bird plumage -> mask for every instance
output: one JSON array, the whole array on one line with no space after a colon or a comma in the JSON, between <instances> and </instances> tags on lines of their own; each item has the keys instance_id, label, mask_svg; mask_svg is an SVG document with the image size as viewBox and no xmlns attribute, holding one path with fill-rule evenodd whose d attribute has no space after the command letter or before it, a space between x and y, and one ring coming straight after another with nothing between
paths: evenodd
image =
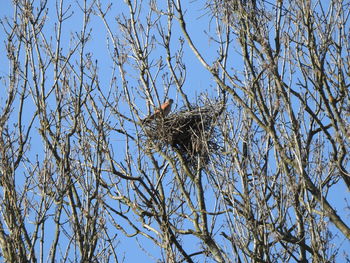
<instances>
[{"instance_id":1,"label":"bird plumage","mask_svg":"<svg viewBox=\"0 0 350 263\"><path fill-rule=\"evenodd\" d=\"M143 122L147 122L148 121L153 120L157 117L161 116L164 117L168 115L170 113L172 104L173 104L173 100L171 98L164 103L151 115L147 117L143 120Z\"/></svg>"}]
</instances>

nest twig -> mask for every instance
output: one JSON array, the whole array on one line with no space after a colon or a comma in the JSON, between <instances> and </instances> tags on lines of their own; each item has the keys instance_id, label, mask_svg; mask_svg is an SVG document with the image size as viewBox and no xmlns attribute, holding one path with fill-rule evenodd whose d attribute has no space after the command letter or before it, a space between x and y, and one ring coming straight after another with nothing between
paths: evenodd
<instances>
[{"instance_id":1,"label":"nest twig","mask_svg":"<svg viewBox=\"0 0 350 263\"><path fill-rule=\"evenodd\" d=\"M209 155L212 150L218 148L214 139L216 121L223 109L223 104L209 104L202 107L198 106L189 111L184 109L164 117L160 116L152 121L145 124L145 130L147 139L164 146L169 145L177 149L186 161L192 164L196 164L198 162L198 158L206 164L209 160Z\"/></svg>"}]
</instances>

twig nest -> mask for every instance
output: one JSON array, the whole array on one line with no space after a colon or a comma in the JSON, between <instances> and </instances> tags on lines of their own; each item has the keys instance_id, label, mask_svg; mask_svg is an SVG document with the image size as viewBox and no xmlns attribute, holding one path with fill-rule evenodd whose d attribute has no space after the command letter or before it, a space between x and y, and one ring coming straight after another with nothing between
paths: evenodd
<instances>
[{"instance_id":1,"label":"twig nest","mask_svg":"<svg viewBox=\"0 0 350 263\"><path fill-rule=\"evenodd\" d=\"M206 163L207 163L209 159L208 157L211 151L218 148L214 140L216 131L216 121L223 109L223 104L209 104L202 107L198 106L190 110L183 109L167 116L166 117L160 116L152 121L144 124L145 128L145 132L147 139L159 145L169 145L179 150L185 160L191 163L197 163L199 157Z\"/></svg>"}]
</instances>

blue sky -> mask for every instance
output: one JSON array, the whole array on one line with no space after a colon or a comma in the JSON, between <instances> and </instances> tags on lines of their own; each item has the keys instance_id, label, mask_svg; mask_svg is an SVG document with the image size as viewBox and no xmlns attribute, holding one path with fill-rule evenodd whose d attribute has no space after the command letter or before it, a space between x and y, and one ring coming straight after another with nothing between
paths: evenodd
<instances>
[{"instance_id":1,"label":"blue sky","mask_svg":"<svg viewBox=\"0 0 350 263\"><path fill-rule=\"evenodd\" d=\"M203 1L190 1L187 5L183 7L186 11L186 18L188 22L188 29L193 38L195 43L203 53L207 62L211 64L215 59L217 55L211 51L216 49L214 41L208 41L207 33L214 35L213 28L207 28L203 26L208 24L209 17L205 16L205 11L200 8ZM112 76L112 72L113 64L106 48L106 41L107 33L101 19L93 16L90 26L92 30L92 38L87 46L88 52L90 51L94 58L98 61L101 85L108 87ZM215 97L215 85L212 79L195 57L186 43L184 48L187 71L187 78L184 91L189 95L191 100L195 100L201 92L208 92L213 97ZM118 249L122 254L125 250L126 262L152 262L138 247L137 242L132 239L123 237L123 234L118 234L121 239ZM64 42L68 45L61 48L68 50L71 44L70 40L73 33L79 31L82 25L82 20L81 13L77 6L75 1L71 7L72 17L63 24L63 32ZM49 1L48 7L49 11L47 24L44 29L47 36L53 36L56 21L55 8L56 1ZM0 17L11 16L13 11L12 6L12 2L8 0L3 0L2 7L0 10ZM342 184L333 190L329 197L330 201L336 206L339 199L337 192L348 193ZM6 54L4 44L4 34L0 33L0 61L6 61ZM140 238L140 242L144 245L147 250L157 255L158 249L149 242L145 242L144 238ZM183 106L182 101L177 97L177 93L175 89L170 89L169 95L175 99L175 106L179 108ZM239 70L242 66L242 59L237 52L234 56L236 58L231 66ZM0 76L5 79L8 72L8 65L5 63L0 63ZM138 97L135 103L139 104L140 109L144 111L144 115L147 116L147 111L145 101ZM125 10L125 6L123 1L113 1L116 9L119 13ZM114 18L118 13L112 13L108 19L111 21L111 25L115 26L114 30L118 30ZM348 211L343 211L343 207L339 206L339 214L344 215L348 214ZM32 144L40 143L39 138L32 137ZM176 39L179 34L175 29L173 38ZM37 148L33 154L40 153L41 149ZM27 105L29 114L33 105ZM129 114L129 109L125 107L125 115ZM175 40L173 45L180 45L178 40ZM118 138L116 138L114 144L118 147ZM344 244L349 247L349 241L345 240ZM162 56L163 50L156 51ZM5 99L2 95L0 103ZM193 242L193 246L197 246L197 242ZM5 85L0 82L3 90ZM342 197L339 204L343 204ZM141 10L146 13L148 10ZM134 86L138 85L135 81ZM165 99L164 96L160 99Z\"/></svg>"}]
</instances>

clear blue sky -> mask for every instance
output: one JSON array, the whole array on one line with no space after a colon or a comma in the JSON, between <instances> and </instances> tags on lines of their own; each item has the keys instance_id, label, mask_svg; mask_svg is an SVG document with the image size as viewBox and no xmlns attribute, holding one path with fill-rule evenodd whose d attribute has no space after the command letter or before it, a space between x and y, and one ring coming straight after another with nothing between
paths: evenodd
<instances>
[{"instance_id":1,"label":"clear blue sky","mask_svg":"<svg viewBox=\"0 0 350 263\"><path fill-rule=\"evenodd\" d=\"M207 36L204 30L210 32L211 28L206 28L202 25L208 25L209 18L205 15L205 11L201 9L201 4L205 1L189 1L188 5L183 7L186 9L186 19L189 21L188 28L196 44L205 55L208 62L212 63L217 54L212 53L214 43L207 40ZM106 38L107 34L104 26L99 17L93 17L90 25L92 29L92 39L87 47L98 61L100 70L100 79L102 84L108 86L110 80L112 69L112 62L106 49ZM214 85L214 83L190 50L186 44L185 52L186 64L188 74L185 89L186 93L191 96L192 101L199 93L209 91L213 96L215 93L214 89L209 86ZM120 233L121 242L117 249L122 253L125 249L126 262L152 262L139 248L135 240L123 237ZM64 23L64 35L67 46L62 48L69 48L71 33L79 31L82 25L82 17L75 1L68 1L72 3L74 14L68 21ZM7 61L4 43L4 35L0 28L0 62L0 77L5 77L8 73L8 65L3 61ZM50 0L48 6L49 12L47 25L45 27L46 34L50 35L54 35L54 24L56 21L55 10L56 1ZM0 19L6 15L11 17L13 12L12 1L8 0L2 0L2 5L0 9ZM125 9L124 1L113 1L115 13L109 18L112 25L116 26L113 16L116 16ZM144 239L140 237L140 241L152 253L157 253L158 249L149 242L143 243ZM239 69L242 65L242 60L237 53L237 59L232 65ZM339 197L335 191L330 196L330 200L335 206ZM348 194L345 188L339 185L339 188L335 188L337 191ZM340 206L338 211L341 216L346 214ZM170 94L176 99L176 91L171 89ZM181 100L176 100L177 107L182 107ZM345 240L344 244L349 247L349 241ZM5 87L0 81L2 91ZM3 94L1 97L0 103L3 103ZM193 246L199 245L194 242ZM146 105L143 106L146 112ZM126 114L129 109L125 109ZM174 31L175 35L179 32ZM342 197L340 201L344 202ZM36 138L33 138L34 143Z\"/></svg>"}]
</instances>

